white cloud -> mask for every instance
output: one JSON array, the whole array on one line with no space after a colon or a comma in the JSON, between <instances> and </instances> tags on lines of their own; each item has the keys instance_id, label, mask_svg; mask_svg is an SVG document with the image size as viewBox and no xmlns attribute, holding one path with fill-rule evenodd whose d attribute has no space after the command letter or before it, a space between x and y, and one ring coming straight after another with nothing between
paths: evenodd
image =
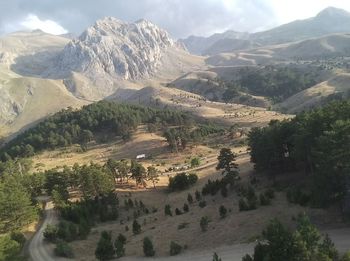
<instances>
[{"instance_id":1,"label":"white cloud","mask_svg":"<svg viewBox=\"0 0 350 261\"><path fill-rule=\"evenodd\" d=\"M21 29L25 29L32 30L39 29L47 33L53 34L57 35L67 33L68 31L56 22L52 20L42 20L36 15L32 14L28 14L26 18L21 22L19 24L21 28Z\"/></svg>"}]
</instances>

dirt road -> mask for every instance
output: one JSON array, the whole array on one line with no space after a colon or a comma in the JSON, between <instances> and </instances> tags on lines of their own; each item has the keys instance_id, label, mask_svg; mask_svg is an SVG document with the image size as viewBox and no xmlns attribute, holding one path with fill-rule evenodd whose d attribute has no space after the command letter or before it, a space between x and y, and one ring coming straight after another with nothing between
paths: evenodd
<instances>
[{"instance_id":1,"label":"dirt road","mask_svg":"<svg viewBox=\"0 0 350 261\"><path fill-rule=\"evenodd\" d=\"M53 207L53 203L51 201L46 203L45 210L45 216L42 224L37 232L32 239L29 245L29 251L30 257L32 261L41 261L70 260L61 258L53 257L53 253L52 248L49 247L49 246L44 240L43 232L48 224L55 224L56 220L56 218L55 211Z\"/></svg>"}]
</instances>

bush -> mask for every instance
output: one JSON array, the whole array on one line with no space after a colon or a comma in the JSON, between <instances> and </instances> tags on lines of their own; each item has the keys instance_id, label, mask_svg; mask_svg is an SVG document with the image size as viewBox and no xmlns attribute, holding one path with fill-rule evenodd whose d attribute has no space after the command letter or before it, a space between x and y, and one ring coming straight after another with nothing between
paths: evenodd
<instances>
[{"instance_id":1,"label":"bush","mask_svg":"<svg viewBox=\"0 0 350 261\"><path fill-rule=\"evenodd\" d=\"M192 168L196 167L200 165L200 159L197 157L195 157L191 159L191 166Z\"/></svg>"},{"instance_id":2,"label":"bush","mask_svg":"<svg viewBox=\"0 0 350 261\"><path fill-rule=\"evenodd\" d=\"M113 258L114 254L114 247L112 243L111 233L106 231L103 231L101 234L100 239L98 243L97 247L95 251L95 255L98 260L109 260Z\"/></svg>"},{"instance_id":3,"label":"bush","mask_svg":"<svg viewBox=\"0 0 350 261\"><path fill-rule=\"evenodd\" d=\"M170 246L170 256L174 256L180 254L182 250L182 246L173 241L171 241Z\"/></svg>"},{"instance_id":4,"label":"bush","mask_svg":"<svg viewBox=\"0 0 350 261\"><path fill-rule=\"evenodd\" d=\"M12 232L10 235L11 239L15 241L20 244L21 247L23 247L26 241L26 239L23 233L19 232Z\"/></svg>"},{"instance_id":5,"label":"bush","mask_svg":"<svg viewBox=\"0 0 350 261\"><path fill-rule=\"evenodd\" d=\"M184 222L184 223L179 224L178 226L178 230L184 229L184 228L188 227L189 223Z\"/></svg>"},{"instance_id":6,"label":"bush","mask_svg":"<svg viewBox=\"0 0 350 261\"><path fill-rule=\"evenodd\" d=\"M221 218L225 218L227 214L227 210L222 204L219 209L219 213Z\"/></svg>"},{"instance_id":7,"label":"bush","mask_svg":"<svg viewBox=\"0 0 350 261\"><path fill-rule=\"evenodd\" d=\"M273 189L271 188L267 189L265 192L265 196L270 199L271 199L275 198L275 194Z\"/></svg>"},{"instance_id":8,"label":"bush","mask_svg":"<svg viewBox=\"0 0 350 261\"><path fill-rule=\"evenodd\" d=\"M203 232L207 231L209 223L209 218L207 216L203 216L205 217L202 217L200 221L200 225L202 232Z\"/></svg>"},{"instance_id":9,"label":"bush","mask_svg":"<svg viewBox=\"0 0 350 261\"><path fill-rule=\"evenodd\" d=\"M115 247L115 252L118 258L119 258L125 255L125 249L124 245L126 244L126 238L123 234L119 234L116 240L115 241L114 245Z\"/></svg>"},{"instance_id":10,"label":"bush","mask_svg":"<svg viewBox=\"0 0 350 261\"><path fill-rule=\"evenodd\" d=\"M117 258L123 257L125 254L125 249L124 245L121 241L117 240L116 240L114 244L115 248L115 252L117 256Z\"/></svg>"},{"instance_id":11,"label":"bush","mask_svg":"<svg viewBox=\"0 0 350 261\"><path fill-rule=\"evenodd\" d=\"M271 203L271 202L270 198L269 198L263 194L260 194L259 198L260 202L260 205L264 206L272 204Z\"/></svg>"},{"instance_id":12,"label":"bush","mask_svg":"<svg viewBox=\"0 0 350 261\"><path fill-rule=\"evenodd\" d=\"M349 252L345 253L342 258L341 261L350 261L350 250Z\"/></svg>"},{"instance_id":13,"label":"bush","mask_svg":"<svg viewBox=\"0 0 350 261\"><path fill-rule=\"evenodd\" d=\"M217 179L214 181L212 181L209 179L202 189L202 194L205 195L209 195L209 194L213 196L217 194L217 193L221 188L223 186L221 180Z\"/></svg>"},{"instance_id":14,"label":"bush","mask_svg":"<svg viewBox=\"0 0 350 261\"><path fill-rule=\"evenodd\" d=\"M190 186L193 186L198 180L198 176L194 173L190 173L188 176L188 182Z\"/></svg>"},{"instance_id":15,"label":"bush","mask_svg":"<svg viewBox=\"0 0 350 261\"><path fill-rule=\"evenodd\" d=\"M165 204L164 212L166 216L172 216L171 206L168 204L166 206Z\"/></svg>"},{"instance_id":16,"label":"bush","mask_svg":"<svg viewBox=\"0 0 350 261\"><path fill-rule=\"evenodd\" d=\"M239 201L239 211L246 211L250 210L249 206L247 202L244 198L241 198Z\"/></svg>"},{"instance_id":17,"label":"bush","mask_svg":"<svg viewBox=\"0 0 350 261\"><path fill-rule=\"evenodd\" d=\"M51 242L55 242L57 240L58 236L58 230L57 226L53 225L48 224L43 233L44 238L48 241Z\"/></svg>"},{"instance_id":18,"label":"bush","mask_svg":"<svg viewBox=\"0 0 350 261\"><path fill-rule=\"evenodd\" d=\"M21 247L19 243L16 241L11 239L10 236L6 235L0 237L0 260L8 261L17 260L18 260L18 255L19 257L21 251Z\"/></svg>"},{"instance_id":19,"label":"bush","mask_svg":"<svg viewBox=\"0 0 350 261\"><path fill-rule=\"evenodd\" d=\"M54 250L55 255L60 257L73 258L74 256L72 249L68 244L67 242L61 240L59 241L58 241Z\"/></svg>"},{"instance_id":20,"label":"bush","mask_svg":"<svg viewBox=\"0 0 350 261\"><path fill-rule=\"evenodd\" d=\"M310 195L304 192L299 188L292 187L287 190L287 198L288 202L301 205L302 206L306 206L310 200Z\"/></svg>"},{"instance_id":21,"label":"bush","mask_svg":"<svg viewBox=\"0 0 350 261\"><path fill-rule=\"evenodd\" d=\"M222 261L222 260L218 255L216 252L214 252L213 257L213 261Z\"/></svg>"},{"instance_id":22,"label":"bush","mask_svg":"<svg viewBox=\"0 0 350 261\"><path fill-rule=\"evenodd\" d=\"M124 246L126 244L126 240L127 240L125 236L124 235L120 233L117 238L118 242L119 240Z\"/></svg>"},{"instance_id":23,"label":"bush","mask_svg":"<svg viewBox=\"0 0 350 261\"><path fill-rule=\"evenodd\" d=\"M175 210L175 214L178 215L182 215L183 214L177 207Z\"/></svg>"},{"instance_id":24,"label":"bush","mask_svg":"<svg viewBox=\"0 0 350 261\"><path fill-rule=\"evenodd\" d=\"M189 208L188 204L184 203L183 210L185 213L189 212Z\"/></svg>"},{"instance_id":25,"label":"bush","mask_svg":"<svg viewBox=\"0 0 350 261\"><path fill-rule=\"evenodd\" d=\"M199 191L197 189L195 192L195 197L197 201L200 201L201 199L201 195Z\"/></svg>"},{"instance_id":26,"label":"bush","mask_svg":"<svg viewBox=\"0 0 350 261\"><path fill-rule=\"evenodd\" d=\"M227 197L228 193L226 186L222 186L221 189L221 194L225 199Z\"/></svg>"},{"instance_id":27,"label":"bush","mask_svg":"<svg viewBox=\"0 0 350 261\"><path fill-rule=\"evenodd\" d=\"M191 194L189 193L187 197L187 200L189 204L192 204L193 202L193 198Z\"/></svg>"},{"instance_id":28,"label":"bush","mask_svg":"<svg viewBox=\"0 0 350 261\"><path fill-rule=\"evenodd\" d=\"M181 173L174 176L175 177L170 177L169 180L168 188L172 191L178 191L186 189L191 186L192 186L197 182L198 178L199 177L195 174L191 174Z\"/></svg>"},{"instance_id":29,"label":"bush","mask_svg":"<svg viewBox=\"0 0 350 261\"><path fill-rule=\"evenodd\" d=\"M242 261L254 261L254 260L250 255L246 254L242 259Z\"/></svg>"},{"instance_id":30,"label":"bush","mask_svg":"<svg viewBox=\"0 0 350 261\"><path fill-rule=\"evenodd\" d=\"M136 221L138 220L134 220L133 223L132 227L133 231L133 234L136 235L141 233L141 225Z\"/></svg>"},{"instance_id":31,"label":"bush","mask_svg":"<svg viewBox=\"0 0 350 261\"><path fill-rule=\"evenodd\" d=\"M145 237L143 241L143 250L146 257L151 257L155 255L155 251L153 247L153 244L150 238L146 237Z\"/></svg>"},{"instance_id":32,"label":"bush","mask_svg":"<svg viewBox=\"0 0 350 261\"><path fill-rule=\"evenodd\" d=\"M203 208L206 207L206 201L203 200L199 202L199 207Z\"/></svg>"}]
</instances>

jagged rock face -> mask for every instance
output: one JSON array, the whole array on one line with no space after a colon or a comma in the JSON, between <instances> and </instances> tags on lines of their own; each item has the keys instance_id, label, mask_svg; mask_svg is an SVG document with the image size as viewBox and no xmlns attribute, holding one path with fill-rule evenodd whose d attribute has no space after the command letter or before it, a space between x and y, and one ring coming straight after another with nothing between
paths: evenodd
<instances>
[{"instance_id":1,"label":"jagged rock face","mask_svg":"<svg viewBox=\"0 0 350 261\"><path fill-rule=\"evenodd\" d=\"M95 79L107 74L124 80L136 80L150 77L155 71L160 64L161 57L166 48L174 45L173 40L169 37L168 33L150 22L143 20L138 21L134 23L127 23L111 17L97 21L93 26L89 28L77 39L72 40L63 50L58 60L60 70L68 71L83 72L90 78Z\"/></svg>"}]
</instances>

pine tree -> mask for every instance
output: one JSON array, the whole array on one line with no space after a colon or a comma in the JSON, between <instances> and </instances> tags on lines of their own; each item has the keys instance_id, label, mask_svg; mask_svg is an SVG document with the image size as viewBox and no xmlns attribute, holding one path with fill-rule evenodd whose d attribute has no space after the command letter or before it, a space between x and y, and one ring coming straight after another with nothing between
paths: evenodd
<instances>
[{"instance_id":1,"label":"pine tree","mask_svg":"<svg viewBox=\"0 0 350 261\"><path fill-rule=\"evenodd\" d=\"M143 250L146 257L151 257L155 255L155 251L153 245L153 244L150 238L146 237L145 237L143 241Z\"/></svg>"},{"instance_id":2,"label":"pine tree","mask_svg":"<svg viewBox=\"0 0 350 261\"><path fill-rule=\"evenodd\" d=\"M96 249L95 251L95 255L97 259L103 261L112 259L114 255L114 249L111 237L111 233L104 231L101 234L101 236Z\"/></svg>"},{"instance_id":3,"label":"pine tree","mask_svg":"<svg viewBox=\"0 0 350 261\"><path fill-rule=\"evenodd\" d=\"M132 227L133 231L133 234L136 235L141 233L141 225L136 221L138 220L134 220L133 223Z\"/></svg>"}]
</instances>

